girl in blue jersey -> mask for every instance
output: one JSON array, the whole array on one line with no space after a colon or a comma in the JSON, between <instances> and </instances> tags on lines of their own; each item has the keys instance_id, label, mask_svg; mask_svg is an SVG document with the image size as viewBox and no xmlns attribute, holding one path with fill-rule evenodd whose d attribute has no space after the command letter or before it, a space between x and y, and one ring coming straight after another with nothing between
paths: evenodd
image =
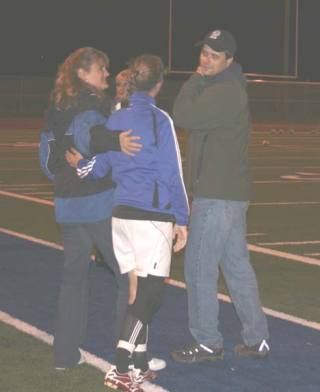
<instances>
[{"instance_id":1,"label":"girl in blue jersey","mask_svg":"<svg viewBox=\"0 0 320 392\"><path fill-rule=\"evenodd\" d=\"M93 178L98 179L104 177L112 167L112 178L116 183L112 216L112 231L114 251L122 274L130 274L130 300L125 320L122 326L116 352L116 363L105 375L105 385L123 391L143 391L139 383L147 379L152 379L156 376L148 368L146 352L147 348L148 326L161 304L165 277L169 276L173 238L176 240L172 250L177 251L183 248L187 239L187 228L189 208L182 177L181 160L173 123L169 115L156 106L155 99L163 83L164 68L160 57L151 55L144 55L136 58L130 67L133 92L129 98L129 107L113 113L109 118L106 124L109 129L133 129L133 135L139 136L143 149L133 157L119 152L110 152L106 154L100 154L89 160L82 159L81 155L74 150L66 156L72 166L77 167L78 176L83 179ZM128 366L132 356L136 370L130 373Z\"/></svg>"}]
</instances>

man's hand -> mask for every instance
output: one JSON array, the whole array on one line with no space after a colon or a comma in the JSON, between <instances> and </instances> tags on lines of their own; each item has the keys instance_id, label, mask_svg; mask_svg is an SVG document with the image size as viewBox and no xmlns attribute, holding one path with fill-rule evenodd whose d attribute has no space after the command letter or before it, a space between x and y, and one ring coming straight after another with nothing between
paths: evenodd
<instances>
[{"instance_id":1,"label":"man's hand","mask_svg":"<svg viewBox=\"0 0 320 392\"><path fill-rule=\"evenodd\" d=\"M196 70L196 73L201 74L199 75L203 76L205 75L205 71L203 67L199 65Z\"/></svg>"},{"instance_id":2,"label":"man's hand","mask_svg":"<svg viewBox=\"0 0 320 392\"><path fill-rule=\"evenodd\" d=\"M65 156L65 157L67 161L71 167L77 168L78 163L83 157L81 153L75 149L74 148L70 148L72 149L66 151Z\"/></svg>"},{"instance_id":3,"label":"man's hand","mask_svg":"<svg viewBox=\"0 0 320 392\"><path fill-rule=\"evenodd\" d=\"M216 72L214 68L210 67L204 67L200 65L197 68L196 73L200 74L202 76L214 76Z\"/></svg>"},{"instance_id":4,"label":"man's hand","mask_svg":"<svg viewBox=\"0 0 320 392\"><path fill-rule=\"evenodd\" d=\"M186 244L188 235L187 226L183 226L175 224L173 230L173 240L177 240L176 241L173 247L174 252L177 252L184 248L184 247Z\"/></svg>"},{"instance_id":5,"label":"man's hand","mask_svg":"<svg viewBox=\"0 0 320 392\"><path fill-rule=\"evenodd\" d=\"M131 136L132 131L131 129L129 130L121 133L119 137L121 150L122 152L127 154L128 155L133 156L141 150L142 146L142 144L135 142L140 139L141 139L140 136Z\"/></svg>"}]
</instances>

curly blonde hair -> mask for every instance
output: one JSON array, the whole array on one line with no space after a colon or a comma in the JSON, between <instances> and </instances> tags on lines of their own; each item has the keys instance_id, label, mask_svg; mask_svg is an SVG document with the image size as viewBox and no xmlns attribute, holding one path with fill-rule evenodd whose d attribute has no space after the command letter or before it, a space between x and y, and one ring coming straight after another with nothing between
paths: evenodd
<instances>
[{"instance_id":1,"label":"curly blonde hair","mask_svg":"<svg viewBox=\"0 0 320 392\"><path fill-rule=\"evenodd\" d=\"M97 95L101 95L102 93L98 91L92 86L88 85L78 77L78 70L81 69L89 71L92 64L97 63L103 64L107 68L109 65L109 57L103 52L91 47L84 47L78 49L69 55L59 67L52 96L52 99L57 107L64 110L72 106L73 102L81 91L85 89L92 89Z\"/></svg>"}]
</instances>

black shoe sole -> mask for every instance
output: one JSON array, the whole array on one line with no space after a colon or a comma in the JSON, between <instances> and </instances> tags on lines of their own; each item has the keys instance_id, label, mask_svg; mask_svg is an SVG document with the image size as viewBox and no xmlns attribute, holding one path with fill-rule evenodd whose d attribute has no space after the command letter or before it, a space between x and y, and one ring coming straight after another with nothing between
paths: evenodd
<instances>
[{"instance_id":1,"label":"black shoe sole","mask_svg":"<svg viewBox=\"0 0 320 392\"><path fill-rule=\"evenodd\" d=\"M259 359L261 360L267 358L269 355L269 353L265 354L251 353L235 353L239 356L245 358Z\"/></svg>"},{"instance_id":2,"label":"black shoe sole","mask_svg":"<svg viewBox=\"0 0 320 392\"><path fill-rule=\"evenodd\" d=\"M238 345L240 346L236 346L234 350L235 354L241 357L251 358L256 359L264 359L268 357L270 353L270 351L265 352L261 353L244 349L242 345Z\"/></svg>"}]
</instances>

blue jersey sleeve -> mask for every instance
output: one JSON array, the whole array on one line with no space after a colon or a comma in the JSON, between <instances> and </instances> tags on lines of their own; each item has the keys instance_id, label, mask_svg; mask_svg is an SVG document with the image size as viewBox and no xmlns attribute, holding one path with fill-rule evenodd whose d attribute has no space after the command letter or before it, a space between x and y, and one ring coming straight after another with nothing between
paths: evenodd
<instances>
[{"instance_id":1,"label":"blue jersey sleeve","mask_svg":"<svg viewBox=\"0 0 320 392\"><path fill-rule=\"evenodd\" d=\"M77 175L81 178L99 179L107 175L111 168L111 163L107 152L102 154L99 154L93 157L89 160L87 159L83 159L78 162L77 171Z\"/></svg>"}]
</instances>

